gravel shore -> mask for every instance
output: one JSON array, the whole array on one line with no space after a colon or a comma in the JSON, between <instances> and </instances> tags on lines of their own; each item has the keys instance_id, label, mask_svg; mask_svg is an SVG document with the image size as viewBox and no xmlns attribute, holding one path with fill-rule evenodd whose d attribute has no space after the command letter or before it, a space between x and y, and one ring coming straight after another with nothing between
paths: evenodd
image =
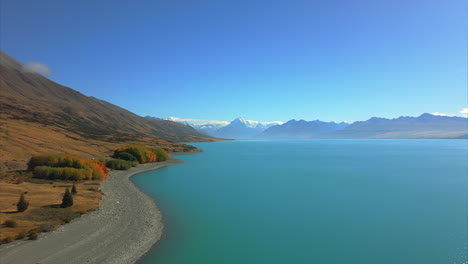
<instances>
[{"instance_id":1,"label":"gravel shore","mask_svg":"<svg viewBox=\"0 0 468 264\"><path fill-rule=\"evenodd\" d=\"M82 216L52 232L41 234L38 241L19 241L0 246L0 263L19 264L64 264L100 263L119 264L134 263L150 249L161 237L163 230L162 216L153 200L137 188L129 179L134 174L145 171L151 170L182 162L175 159L162 162L143 164L125 171L113 171L109 174L108 179L100 185L104 195L98 210L90 214Z\"/></svg>"}]
</instances>

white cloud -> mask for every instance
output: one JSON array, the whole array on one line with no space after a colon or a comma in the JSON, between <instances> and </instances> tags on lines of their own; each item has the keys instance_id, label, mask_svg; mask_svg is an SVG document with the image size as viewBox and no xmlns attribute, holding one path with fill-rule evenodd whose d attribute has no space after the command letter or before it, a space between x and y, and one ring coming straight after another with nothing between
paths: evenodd
<instances>
[{"instance_id":1,"label":"white cloud","mask_svg":"<svg viewBox=\"0 0 468 264\"><path fill-rule=\"evenodd\" d=\"M29 72L38 73L42 75L47 76L51 74L52 72L49 67L45 64L40 62L29 62L23 66L24 71Z\"/></svg>"},{"instance_id":2,"label":"white cloud","mask_svg":"<svg viewBox=\"0 0 468 264\"><path fill-rule=\"evenodd\" d=\"M458 112L460 113L458 114L448 114L436 112L431 114L438 116L445 116L450 117L457 116L468 117L468 108L462 108L462 110Z\"/></svg>"},{"instance_id":3,"label":"white cloud","mask_svg":"<svg viewBox=\"0 0 468 264\"><path fill-rule=\"evenodd\" d=\"M461 116L468 117L468 108L464 108L459 112L463 115Z\"/></svg>"},{"instance_id":4,"label":"white cloud","mask_svg":"<svg viewBox=\"0 0 468 264\"><path fill-rule=\"evenodd\" d=\"M434 112L436 113L432 113L432 115L439 116L449 116L449 115L442 113Z\"/></svg>"}]
</instances>

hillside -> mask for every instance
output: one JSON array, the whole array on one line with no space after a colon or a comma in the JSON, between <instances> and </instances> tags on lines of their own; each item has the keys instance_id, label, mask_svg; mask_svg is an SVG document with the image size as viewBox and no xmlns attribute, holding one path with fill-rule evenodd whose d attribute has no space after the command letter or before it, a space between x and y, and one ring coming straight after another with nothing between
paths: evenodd
<instances>
[{"instance_id":1,"label":"hillside","mask_svg":"<svg viewBox=\"0 0 468 264\"><path fill-rule=\"evenodd\" d=\"M188 126L170 121L146 119L117 106L95 98L84 95L77 91L54 82L36 73L27 72L23 70L23 65L0 50L0 170L23 168L31 154L42 152L63 152L90 157L98 157L108 155L110 150L124 144L135 143L157 145L172 150L181 149L186 146L174 142L211 141L216 139Z\"/></svg>"}]
</instances>

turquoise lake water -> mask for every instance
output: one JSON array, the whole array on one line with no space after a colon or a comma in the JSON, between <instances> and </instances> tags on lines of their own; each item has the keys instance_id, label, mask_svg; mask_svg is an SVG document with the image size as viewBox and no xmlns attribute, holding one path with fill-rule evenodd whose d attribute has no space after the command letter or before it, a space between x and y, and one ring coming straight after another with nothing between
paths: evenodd
<instances>
[{"instance_id":1,"label":"turquoise lake water","mask_svg":"<svg viewBox=\"0 0 468 264\"><path fill-rule=\"evenodd\" d=\"M132 178L135 184L155 199L164 216L165 235L139 263L144 264L235 264L266 263L299 264L306 263L329 264L334 263L379 264L456 264L467 263L468 225L468 140L312 140L308 141L239 141L192 144L204 150L201 154L175 156L186 163L138 174Z\"/></svg>"}]
</instances>

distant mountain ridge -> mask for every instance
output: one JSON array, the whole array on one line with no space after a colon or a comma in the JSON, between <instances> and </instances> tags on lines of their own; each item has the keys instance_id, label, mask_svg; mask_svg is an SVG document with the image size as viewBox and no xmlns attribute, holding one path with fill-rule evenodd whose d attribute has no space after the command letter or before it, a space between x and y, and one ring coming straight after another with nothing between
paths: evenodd
<instances>
[{"instance_id":1,"label":"distant mountain ridge","mask_svg":"<svg viewBox=\"0 0 468 264\"><path fill-rule=\"evenodd\" d=\"M341 131L337 131L332 137L357 138L443 138L459 138L468 133L468 118L452 116L441 116L425 113L417 117L412 117L404 116L394 119L378 118L374 117L366 121L361 121L355 122Z\"/></svg>"},{"instance_id":2,"label":"distant mountain ridge","mask_svg":"<svg viewBox=\"0 0 468 264\"><path fill-rule=\"evenodd\" d=\"M351 124L330 122L315 121L291 120L282 125L271 127L256 137L263 139L312 139L316 138L327 139L380 139L396 139L437 138L466 138L468 134L468 118L461 117L439 116L426 113L416 117L401 117L393 119L381 118L373 117L366 121L358 121Z\"/></svg>"},{"instance_id":3,"label":"distant mountain ridge","mask_svg":"<svg viewBox=\"0 0 468 264\"><path fill-rule=\"evenodd\" d=\"M211 141L215 139L189 126L165 120L152 120L139 116L113 104L92 97L86 96L77 91L54 82L37 73L25 71L24 66L2 51L0 53L0 170L24 167L31 154L43 152L65 152L77 155L91 157L108 155L109 151L123 144L135 143L156 145L171 149L184 147L176 142L203 141Z\"/></svg>"},{"instance_id":4,"label":"distant mountain ridge","mask_svg":"<svg viewBox=\"0 0 468 264\"><path fill-rule=\"evenodd\" d=\"M444 116L425 113L417 117L403 116L393 119L373 117L365 121L357 121L351 124L344 122L326 122L318 120L311 121L299 120L290 120L285 123L277 121L265 123L238 118L234 120L227 125L213 124L189 124L193 127L210 135L221 138L240 139L312 139L316 138L323 139L340 139L389 138L401 139L406 138L468 138L468 118L453 116Z\"/></svg>"},{"instance_id":5,"label":"distant mountain ridge","mask_svg":"<svg viewBox=\"0 0 468 264\"><path fill-rule=\"evenodd\" d=\"M280 121L263 122L251 120L247 120L241 117L237 118L230 122L225 121L209 120L188 119L173 117L169 117L165 120L170 120L189 125L198 130L211 136L219 138L228 139L249 139L253 138L268 128L277 125L284 124ZM162 118L146 116L149 118L158 119Z\"/></svg>"},{"instance_id":6,"label":"distant mountain ridge","mask_svg":"<svg viewBox=\"0 0 468 264\"><path fill-rule=\"evenodd\" d=\"M318 120L313 121L309 121L301 120L297 121L293 119L281 125L273 126L267 129L260 134L256 136L257 138L268 139L303 139L318 138L325 137L331 133L345 128L350 124L343 122L339 123L331 122L325 122Z\"/></svg>"}]
</instances>

